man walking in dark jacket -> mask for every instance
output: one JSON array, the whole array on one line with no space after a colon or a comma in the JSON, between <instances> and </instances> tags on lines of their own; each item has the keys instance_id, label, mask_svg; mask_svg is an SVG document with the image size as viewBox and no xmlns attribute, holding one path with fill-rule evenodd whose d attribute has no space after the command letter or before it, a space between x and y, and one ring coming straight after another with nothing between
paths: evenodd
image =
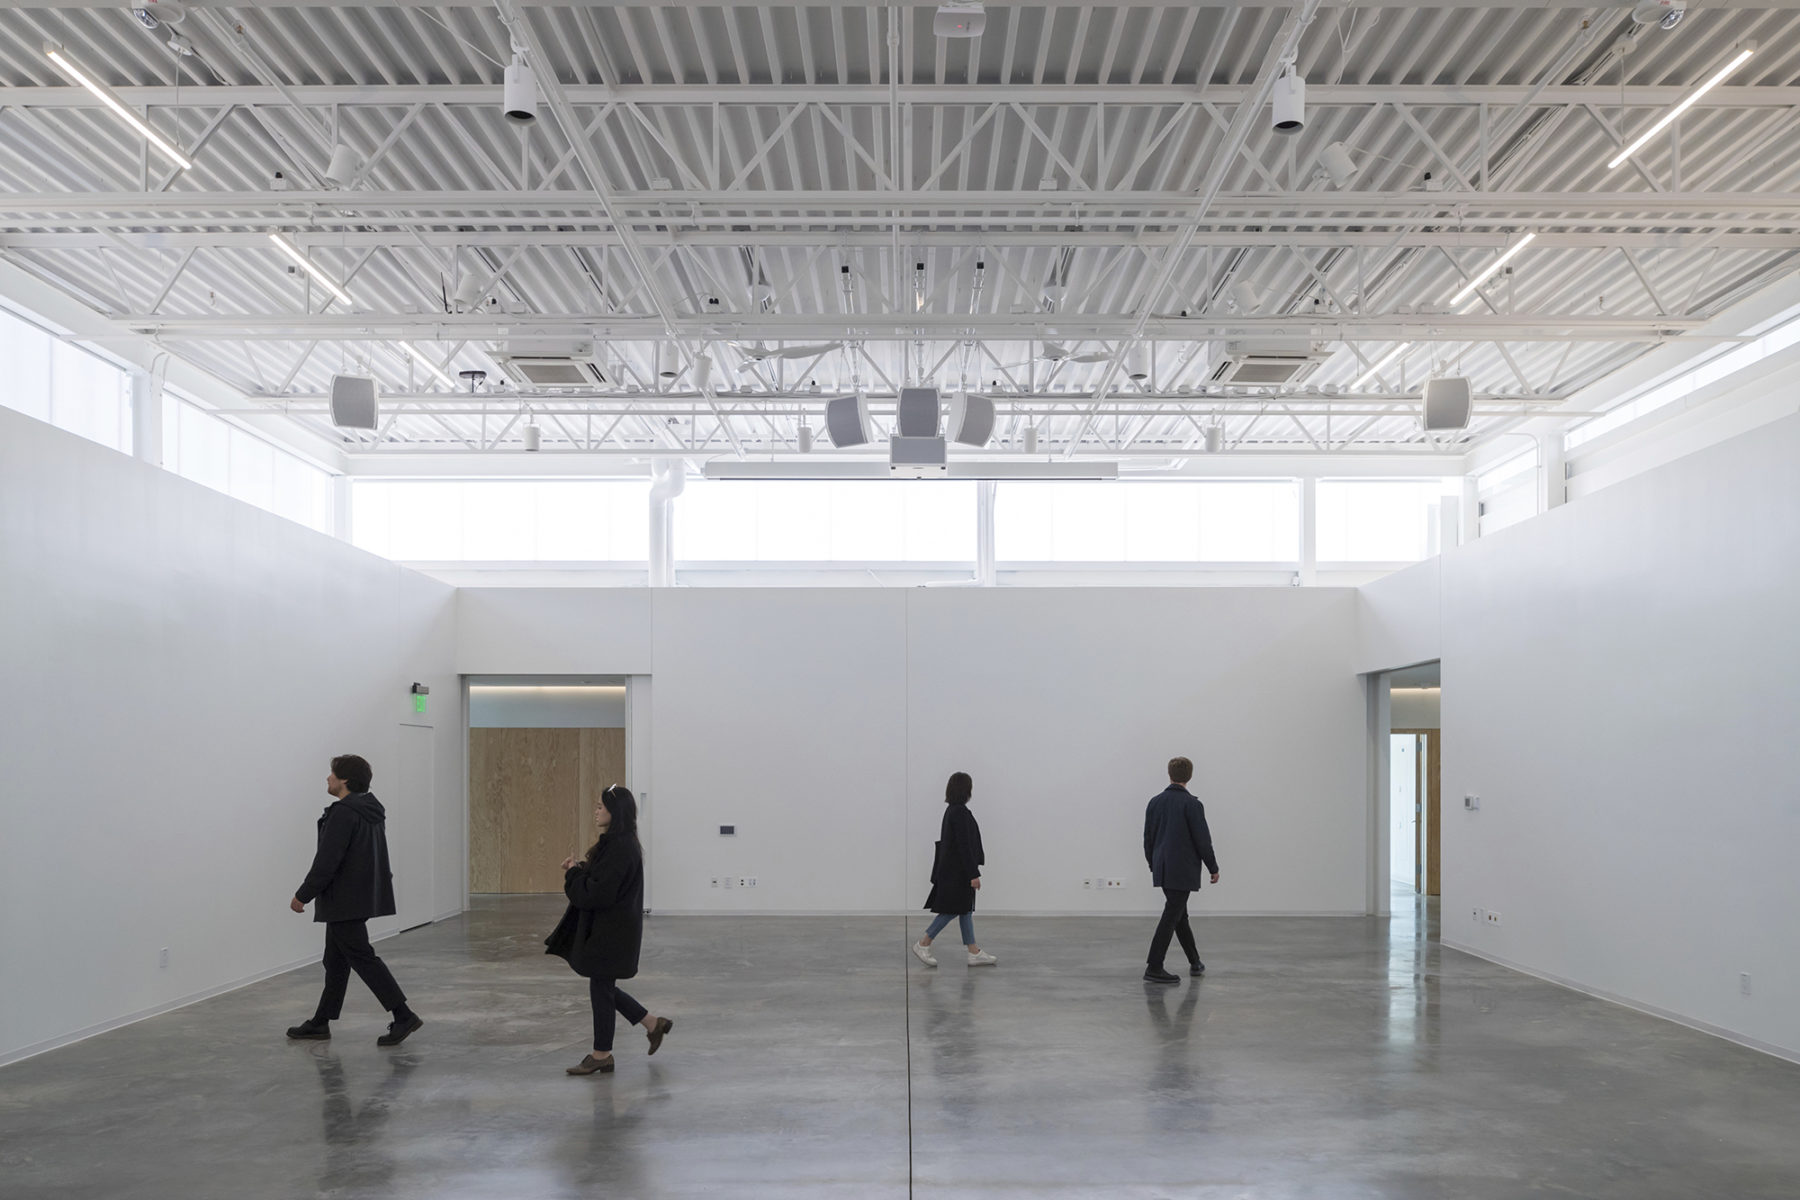
<instances>
[{"instance_id":1,"label":"man walking in dark jacket","mask_svg":"<svg viewBox=\"0 0 1800 1200\"><path fill-rule=\"evenodd\" d=\"M1176 757L1168 763L1170 786L1148 803L1144 834L1144 851L1153 876L1153 885L1163 890L1166 904L1151 944L1144 978L1146 982L1179 983L1179 977L1163 968L1171 937L1178 937L1190 964L1190 975L1199 976L1204 972L1187 914L1188 896L1201 888L1201 868L1203 863L1214 885L1219 882L1219 872L1202 804L1186 788L1194 773L1191 761L1184 757Z\"/></svg>"},{"instance_id":2,"label":"man walking in dark jacket","mask_svg":"<svg viewBox=\"0 0 1800 1200\"><path fill-rule=\"evenodd\" d=\"M369 790L373 771L366 760L354 754L333 758L326 788L335 799L318 820L318 845L313 865L289 905L294 912L305 912L305 905L316 900L313 919L326 925L324 956L325 986L314 1017L286 1031L291 1039L322 1040L330 1038L329 1022L340 1017L350 973L353 969L393 1017L388 1033L378 1038L378 1046L396 1046L424 1024L408 1007L403 991L370 945L366 925L369 918L394 915L396 907L385 834L385 809Z\"/></svg>"}]
</instances>

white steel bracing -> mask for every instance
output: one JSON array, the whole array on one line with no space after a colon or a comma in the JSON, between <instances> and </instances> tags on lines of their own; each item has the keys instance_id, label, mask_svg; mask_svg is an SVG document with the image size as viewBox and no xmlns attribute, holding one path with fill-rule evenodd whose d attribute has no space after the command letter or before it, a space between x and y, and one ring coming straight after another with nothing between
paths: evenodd
<instances>
[{"instance_id":1,"label":"white steel bracing","mask_svg":"<svg viewBox=\"0 0 1800 1200\"><path fill-rule=\"evenodd\" d=\"M151 339L278 418L334 437L316 402L334 371L371 372L393 396L394 419L347 453L483 454L518 448L521 406L541 412L547 451L743 453L791 450L825 398L858 387L881 400L907 379L984 390L1008 406L998 445L1011 452L1029 423L1047 451L1152 455L1191 450L1212 424L1241 452L1433 452L1404 396L1437 369L1469 374L1481 401L1462 448L1497 435L1659 344L1693 338L1713 316L1799 266L1800 0L1692 11L1673 32L1635 24L1628 10L1516 0L1409 8L1353 2L993 6L983 38L943 43L930 35L931 8L822 0L813 4L294 0L271 6L189 0L181 58L115 3L37 0L0 19L0 259L94 310L121 345ZM518 392L495 353L533 336L593 341L607 385L554 398ZM1233 342L1277 337L1316 344L1324 365L1284 391L1214 385ZM43 55L46 41L62 44L195 163L173 171ZM1746 66L1615 172L1604 161L1749 39L1759 47ZM1290 138L1271 133L1262 101L1271 64L1289 59L1308 82L1307 128ZM501 71L517 44L538 71L542 111L528 128L501 117ZM1526 231L1532 246L1460 309L1449 297ZM450 396L399 341L449 371L488 371L483 392ZM271 247L277 230L353 299L339 304ZM347 187L329 186L326 165L339 144L357 156ZM1334 181L1320 158L1334 144L1349 151L1355 176ZM1140 342L1151 356L1146 378L1125 381L1119 363ZM659 346L682 372L658 375Z\"/></svg>"}]
</instances>

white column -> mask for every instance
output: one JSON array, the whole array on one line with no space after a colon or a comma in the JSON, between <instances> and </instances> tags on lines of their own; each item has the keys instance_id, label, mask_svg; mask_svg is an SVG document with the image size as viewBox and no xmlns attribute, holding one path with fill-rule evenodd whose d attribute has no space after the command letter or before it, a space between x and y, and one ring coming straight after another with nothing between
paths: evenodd
<instances>
[{"instance_id":1,"label":"white column","mask_svg":"<svg viewBox=\"0 0 1800 1200\"><path fill-rule=\"evenodd\" d=\"M1479 537L1479 491L1477 478L1472 475L1465 475L1462 479L1462 492L1460 508L1461 535L1459 544L1470 544Z\"/></svg>"},{"instance_id":2,"label":"white column","mask_svg":"<svg viewBox=\"0 0 1800 1200\"><path fill-rule=\"evenodd\" d=\"M1540 491L1539 511L1543 512L1562 505L1567 499L1565 471L1564 441L1560 431L1538 434L1540 473L1539 477Z\"/></svg>"},{"instance_id":3,"label":"white column","mask_svg":"<svg viewBox=\"0 0 1800 1200\"><path fill-rule=\"evenodd\" d=\"M997 484L995 480L982 480L977 483L977 552L975 576L977 585L987 587L996 586L997 580L995 533L995 504Z\"/></svg>"},{"instance_id":4,"label":"white column","mask_svg":"<svg viewBox=\"0 0 1800 1200\"><path fill-rule=\"evenodd\" d=\"M1301 558L1299 574L1299 581L1302 586L1314 586L1317 582L1317 480L1310 475L1301 480L1300 515L1300 544Z\"/></svg>"},{"instance_id":5,"label":"white column","mask_svg":"<svg viewBox=\"0 0 1800 1200\"><path fill-rule=\"evenodd\" d=\"M132 429L132 454L139 460L158 466L163 466L165 406L162 384L158 378L143 369L132 369L129 374Z\"/></svg>"},{"instance_id":6,"label":"white column","mask_svg":"<svg viewBox=\"0 0 1800 1200\"><path fill-rule=\"evenodd\" d=\"M673 501L685 488L686 466L684 461L677 459L657 459L652 466L652 484L649 494L649 586L654 587L671 587L674 583L672 534L673 530Z\"/></svg>"}]
</instances>

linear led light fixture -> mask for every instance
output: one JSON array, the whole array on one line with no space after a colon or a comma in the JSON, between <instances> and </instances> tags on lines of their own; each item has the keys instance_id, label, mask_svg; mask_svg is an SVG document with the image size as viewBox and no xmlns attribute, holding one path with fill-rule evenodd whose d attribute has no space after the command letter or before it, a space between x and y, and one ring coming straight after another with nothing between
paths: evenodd
<instances>
[{"instance_id":1,"label":"linear led light fixture","mask_svg":"<svg viewBox=\"0 0 1800 1200\"><path fill-rule=\"evenodd\" d=\"M433 376L445 385L454 388L457 381L445 370L435 362L424 352L408 342L398 342L400 349L422 366Z\"/></svg>"},{"instance_id":2,"label":"linear led light fixture","mask_svg":"<svg viewBox=\"0 0 1800 1200\"><path fill-rule=\"evenodd\" d=\"M354 302L346 291L328 276L281 233L273 232L268 236L280 250L295 262L342 303L350 305Z\"/></svg>"},{"instance_id":3,"label":"linear led light fixture","mask_svg":"<svg viewBox=\"0 0 1800 1200\"><path fill-rule=\"evenodd\" d=\"M889 463L885 461L837 462L813 460L805 463L737 461L708 462L703 469L707 480L791 480L808 481L887 480L896 478ZM1113 480L1119 477L1119 463L1075 460L1055 463L1015 462L951 462L943 479L958 480Z\"/></svg>"},{"instance_id":4,"label":"linear led light fixture","mask_svg":"<svg viewBox=\"0 0 1800 1200\"><path fill-rule=\"evenodd\" d=\"M192 169L193 163L170 143L154 131L148 124L129 108L108 88L91 77L80 67L67 57L60 45L48 42L44 47L47 57L67 75L99 99L105 106L147 140L181 169Z\"/></svg>"},{"instance_id":5,"label":"linear led light fixture","mask_svg":"<svg viewBox=\"0 0 1800 1200\"><path fill-rule=\"evenodd\" d=\"M1535 232L1526 234L1502 254L1467 282L1450 300L1451 305L1459 304L1491 276L1515 256L1535 238Z\"/></svg>"},{"instance_id":6,"label":"linear led light fixture","mask_svg":"<svg viewBox=\"0 0 1800 1200\"><path fill-rule=\"evenodd\" d=\"M1351 384L1353 388L1361 387L1372 379L1385 367L1391 362L1400 356L1409 348L1407 344L1402 343L1396 346L1372 365Z\"/></svg>"},{"instance_id":7,"label":"linear led light fixture","mask_svg":"<svg viewBox=\"0 0 1800 1200\"><path fill-rule=\"evenodd\" d=\"M1727 64L1690 94L1679 102L1607 163L1609 171L1621 165L1653 138L1751 57L1757 47L1754 43L1745 43Z\"/></svg>"}]
</instances>

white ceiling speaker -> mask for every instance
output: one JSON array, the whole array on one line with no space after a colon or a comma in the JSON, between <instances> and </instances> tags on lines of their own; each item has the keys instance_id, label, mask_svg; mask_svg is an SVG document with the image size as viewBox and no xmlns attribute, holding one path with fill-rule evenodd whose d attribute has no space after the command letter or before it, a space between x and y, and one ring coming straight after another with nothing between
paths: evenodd
<instances>
[{"instance_id":1,"label":"white ceiling speaker","mask_svg":"<svg viewBox=\"0 0 1800 1200\"><path fill-rule=\"evenodd\" d=\"M528 452L539 452L541 445L541 429L534 421L523 426L522 431L524 450Z\"/></svg>"},{"instance_id":2,"label":"white ceiling speaker","mask_svg":"<svg viewBox=\"0 0 1800 1200\"><path fill-rule=\"evenodd\" d=\"M346 375L333 375L330 386L329 401L332 424L338 428L349 429L375 430L378 426L378 409L374 378Z\"/></svg>"},{"instance_id":3,"label":"white ceiling speaker","mask_svg":"<svg viewBox=\"0 0 1800 1200\"><path fill-rule=\"evenodd\" d=\"M1025 454L1032 455L1038 453L1039 433L1037 426L1026 426L1023 432L1023 450Z\"/></svg>"},{"instance_id":4,"label":"white ceiling speaker","mask_svg":"<svg viewBox=\"0 0 1800 1200\"><path fill-rule=\"evenodd\" d=\"M899 390L897 405L897 433L902 438L936 438L940 433L941 395L937 388L903 388Z\"/></svg>"},{"instance_id":5,"label":"white ceiling speaker","mask_svg":"<svg viewBox=\"0 0 1800 1200\"><path fill-rule=\"evenodd\" d=\"M1422 409L1423 429L1428 432L1465 430L1471 422L1473 401L1471 383L1467 377L1450 376L1430 379L1425 384Z\"/></svg>"},{"instance_id":6,"label":"white ceiling speaker","mask_svg":"<svg viewBox=\"0 0 1800 1200\"><path fill-rule=\"evenodd\" d=\"M982 0L950 0L938 7L934 16L933 31L937 38L978 38L985 30L985 13Z\"/></svg>"},{"instance_id":7,"label":"white ceiling speaker","mask_svg":"<svg viewBox=\"0 0 1800 1200\"><path fill-rule=\"evenodd\" d=\"M1272 128L1274 132L1284 134L1297 134L1305 127L1305 80L1289 64L1275 82L1272 94Z\"/></svg>"},{"instance_id":8,"label":"white ceiling speaker","mask_svg":"<svg viewBox=\"0 0 1800 1200\"><path fill-rule=\"evenodd\" d=\"M901 478L941 478L948 474L946 439L940 436L909 437L896 435L890 438L890 475Z\"/></svg>"},{"instance_id":9,"label":"white ceiling speaker","mask_svg":"<svg viewBox=\"0 0 1800 1200\"><path fill-rule=\"evenodd\" d=\"M515 53L513 62L504 69L503 108L505 116L508 120L518 123L528 123L535 120L538 100L538 94L532 69L524 60L522 55Z\"/></svg>"},{"instance_id":10,"label":"white ceiling speaker","mask_svg":"<svg viewBox=\"0 0 1800 1200\"><path fill-rule=\"evenodd\" d=\"M673 343L656 343L654 354L655 371L658 377L671 380L677 378L681 373L682 368L678 352Z\"/></svg>"},{"instance_id":11,"label":"white ceiling speaker","mask_svg":"<svg viewBox=\"0 0 1800 1200\"><path fill-rule=\"evenodd\" d=\"M1221 426L1216 424L1206 427L1203 432L1204 446L1207 454L1215 454L1221 451L1223 444L1223 431Z\"/></svg>"},{"instance_id":12,"label":"white ceiling speaker","mask_svg":"<svg viewBox=\"0 0 1800 1200\"><path fill-rule=\"evenodd\" d=\"M992 400L985 396L960 392L952 397L948 429L951 437L958 444L979 448L985 447L992 438L995 425L995 408Z\"/></svg>"},{"instance_id":13,"label":"white ceiling speaker","mask_svg":"<svg viewBox=\"0 0 1800 1200\"><path fill-rule=\"evenodd\" d=\"M350 146L339 144L333 148L325 174L325 178L337 187L346 188L355 182L362 165L360 157Z\"/></svg>"},{"instance_id":14,"label":"white ceiling speaker","mask_svg":"<svg viewBox=\"0 0 1800 1200\"><path fill-rule=\"evenodd\" d=\"M854 395L831 400L826 404L825 419L826 435L834 447L847 448L867 444L870 440L870 422L866 396Z\"/></svg>"},{"instance_id":15,"label":"white ceiling speaker","mask_svg":"<svg viewBox=\"0 0 1800 1200\"><path fill-rule=\"evenodd\" d=\"M1255 284L1247 280L1241 280L1233 285L1231 290L1232 300L1240 314L1254 313L1261 306L1262 298Z\"/></svg>"},{"instance_id":16,"label":"white ceiling speaker","mask_svg":"<svg viewBox=\"0 0 1800 1200\"><path fill-rule=\"evenodd\" d=\"M1124 362L1124 371L1128 378L1134 381L1146 380L1151 374L1151 349L1148 345L1139 344L1133 346L1127 351Z\"/></svg>"},{"instance_id":17,"label":"white ceiling speaker","mask_svg":"<svg viewBox=\"0 0 1800 1200\"><path fill-rule=\"evenodd\" d=\"M475 312L480 306L483 296L482 281L472 269L464 273L456 288L452 298L453 309L460 312Z\"/></svg>"},{"instance_id":18,"label":"white ceiling speaker","mask_svg":"<svg viewBox=\"0 0 1800 1200\"><path fill-rule=\"evenodd\" d=\"M695 356L692 366L692 381L695 389L703 393L707 391L711 380L712 360L710 353L702 352Z\"/></svg>"},{"instance_id":19,"label":"white ceiling speaker","mask_svg":"<svg viewBox=\"0 0 1800 1200\"><path fill-rule=\"evenodd\" d=\"M1319 164L1337 188L1347 188L1355 178L1357 168L1346 147L1342 142L1332 142L1320 153Z\"/></svg>"}]
</instances>

